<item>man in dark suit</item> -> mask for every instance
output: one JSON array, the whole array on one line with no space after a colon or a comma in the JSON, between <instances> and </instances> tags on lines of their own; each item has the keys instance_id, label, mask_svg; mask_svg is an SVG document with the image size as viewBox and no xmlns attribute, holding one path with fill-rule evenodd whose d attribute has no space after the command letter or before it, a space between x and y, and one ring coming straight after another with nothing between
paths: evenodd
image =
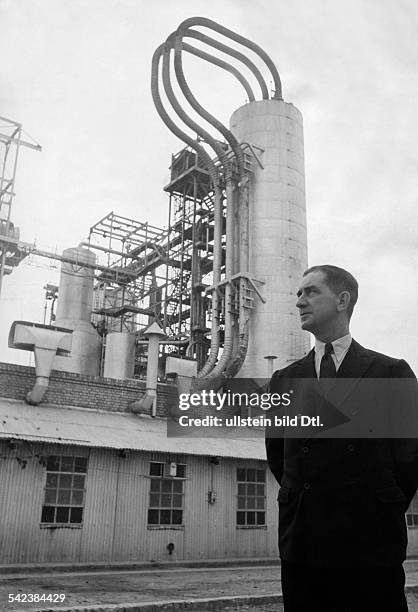
<instances>
[{"instance_id":1,"label":"man in dark suit","mask_svg":"<svg viewBox=\"0 0 418 612\"><path fill-rule=\"evenodd\" d=\"M404 592L405 577L402 565L406 555L407 536L405 514L418 486L418 440L400 427L396 436L386 433L379 435L379 422L373 423L373 414L384 417L383 404L395 405L395 414L407 414L416 427L416 383L414 374L406 362L364 348L350 337L349 323L358 295L358 283L350 273L332 265L310 267L305 273L296 295L302 328L315 335L315 346L306 357L275 373L270 382L270 393L284 393L292 387L302 400L302 411L309 414L319 414L324 426L323 430L290 435L270 429L267 433L266 444L268 463L279 484L279 543L285 612L403 612L408 610ZM358 415L362 416L360 427L352 425ZM365 420L367 433L359 432Z\"/></svg>"}]
</instances>

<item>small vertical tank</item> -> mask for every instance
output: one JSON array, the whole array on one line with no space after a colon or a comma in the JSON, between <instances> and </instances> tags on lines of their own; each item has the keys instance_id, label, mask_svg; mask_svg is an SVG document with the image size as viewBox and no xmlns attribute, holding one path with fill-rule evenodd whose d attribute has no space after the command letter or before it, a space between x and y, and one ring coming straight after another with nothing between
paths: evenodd
<instances>
[{"instance_id":1,"label":"small vertical tank","mask_svg":"<svg viewBox=\"0 0 418 612\"><path fill-rule=\"evenodd\" d=\"M57 357L54 363L54 369L95 376L99 374L100 352L100 338L91 323L91 318L93 298L94 268L85 265L94 266L96 262L96 255L89 250L81 247L65 249L62 256L67 260L73 260L75 263L62 262L57 306L56 325L73 330L72 339L72 349L69 357Z\"/></svg>"},{"instance_id":2,"label":"small vertical tank","mask_svg":"<svg viewBox=\"0 0 418 612\"><path fill-rule=\"evenodd\" d=\"M106 346L104 364L104 369L103 376L111 378L122 379L133 378L134 374L135 356L135 334L127 332L110 332L106 338Z\"/></svg>"},{"instance_id":3,"label":"small vertical tank","mask_svg":"<svg viewBox=\"0 0 418 612\"><path fill-rule=\"evenodd\" d=\"M259 289L268 301L264 304L257 298L250 320L249 344L246 358L239 373L239 377L266 377L268 368L267 356L278 356L273 365L276 370L303 356L309 348L309 335L300 329L300 322L296 306L296 291L303 272L307 266L307 243L303 135L302 115L296 107L279 99L252 102L237 109L231 117L231 130L240 142L248 142L258 154L263 168L253 159L250 186L249 270L251 275L264 283Z\"/></svg>"}]
</instances>

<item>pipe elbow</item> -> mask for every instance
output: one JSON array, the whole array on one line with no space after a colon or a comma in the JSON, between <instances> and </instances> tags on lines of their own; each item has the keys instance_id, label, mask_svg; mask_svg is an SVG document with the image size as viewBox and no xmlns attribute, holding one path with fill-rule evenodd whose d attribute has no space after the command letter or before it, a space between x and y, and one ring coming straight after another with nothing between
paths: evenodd
<instances>
[{"instance_id":1,"label":"pipe elbow","mask_svg":"<svg viewBox=\"0 0 418 612\"><path fill-rule=\"evenodd\" d=\"M156 400L156 395L150 394L148 391L142 398L130 404L129 407L132 413L139 414L150 413L152 417L156 416L155 404Z\"/></svg>"},{"instance_id":2,"label":"pipe elbow","mask_svg":"<svg viewBox=\"0 0 418 612\"><path fill-rule=\"evenodd\" d=\"M37 405L41 403L45 395L48 388L49 382L49 377L37 377L35 384L31 391L26 394L25 400L28 404L33 405Z\"/></svg>"}]
</instances>

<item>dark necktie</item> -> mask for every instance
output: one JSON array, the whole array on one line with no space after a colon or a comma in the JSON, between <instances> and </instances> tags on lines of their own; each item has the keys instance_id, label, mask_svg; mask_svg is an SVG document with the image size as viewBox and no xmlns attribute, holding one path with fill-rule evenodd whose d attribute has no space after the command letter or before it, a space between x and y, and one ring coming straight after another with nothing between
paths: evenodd
<instances>
[{"instance_id":1,"label":"dark necktie","mask_svg":"<svg viewBox=\"0 0 418 612\"><path fill-rule=\"evenodd\" d=\"M333 346L331 342L325 343L325 351L320 364L320 372L319 377L320 379L325 378L335 378L337 372L334 361L332 357L332 353L334 352Z\"/></svg>"}]
</instances>

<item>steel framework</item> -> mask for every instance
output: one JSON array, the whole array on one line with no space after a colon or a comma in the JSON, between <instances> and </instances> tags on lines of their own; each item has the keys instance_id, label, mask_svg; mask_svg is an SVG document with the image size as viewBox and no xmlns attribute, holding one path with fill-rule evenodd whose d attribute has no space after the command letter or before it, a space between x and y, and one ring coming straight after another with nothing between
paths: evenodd
<instances>
[{"instance_id":1,"label":"steel framework","mask_svg":"<svg viewBox=\"0 0 418 612\"><path fill-rule=\"evenodd\" d=\"M20 242L19 230L11 220L11 211L14 194L14 190L18 158L20 146L28 147L40 151L40 145L22 140L22 124L0 116L0 242L0 295L4 275L10 274L15 267L28 255L30 245Z\"/></svg>"},{"instance_id":2,"label":"steel framework","mask_svg":"<svg viewBox=\"0 0 418 612\"><path fill-rule=\"evenodd\" d=\"M209 347L210 300L205 294L205 290L212 282L213 236L214 232L213 195L209 174L202 161L194 152L187 148L172 156L170 182L164 189L169 195L168 230L121 216L111 212L91 227L88 240L80 244L96 252L100 263L95 278L93 322L104 339L109 331L134 331L139 339L137 361L139 365L142 360L141 340L142 334L151 322L156 321L166 330L169 340L165 347L165 353L174 351L197 359L200 365L204 363Z\"/></svg>"},{"instance_id":3,"label":"steel framework","mask_svg":"<svg viewBox=\"0 0 418 612\"><path fill-rule=\"evenodd\" d=\"M88 241L80 244L96 252L100 263L96 265L93 317L93 323L103 337L104 347L107 333L114 331L127 331L136 333L138 341L136 374L141 373L145 354L141 341L143 331L156 320L169 336L162 352L177 354L195 359L200 369L207 359L211 343L211 325L214 314L219 322L220 349L223 347L225 323L225 280L215 289L219 299L213 302L213 271L215 228L214 193L213 183L204 159L189 146L172 156L170 181L164 188L169 197L168 228L164 229L118 215L112 212L101 219L90 228ZM220 280L225 278L226 239L225 178L220 169L219 175L222 214L220 270ZM250 174L254 160L260 163L256 153L243 143L242 148L245 170ZM231 293L229 310L238 314L238 286ZM252 307L253 291L250 287L245 293L247 309ZM219 143L227 157L232 153L224 143Z\"/></svg>"}]
</instances>

